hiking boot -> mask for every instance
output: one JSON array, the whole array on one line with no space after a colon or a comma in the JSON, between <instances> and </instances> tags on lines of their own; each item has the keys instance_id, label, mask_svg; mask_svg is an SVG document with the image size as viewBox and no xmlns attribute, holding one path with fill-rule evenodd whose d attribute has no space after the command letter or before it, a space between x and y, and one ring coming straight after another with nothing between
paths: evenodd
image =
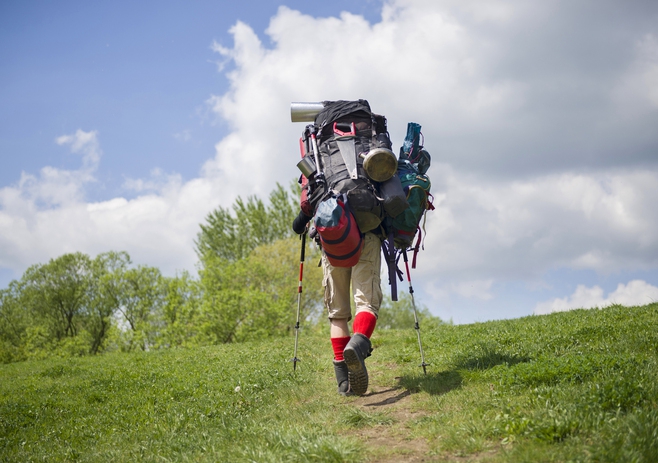
<instances>
[{"instance_id":1,"label":"hiking boot","mask_svg":"<svg viewBox=\"0 0 658 463\"><path fill-rule=\"evenodd\" d=\"M344 396L351 395L348 376L348 370L347 365L345 361L338 361L334 360L333 362L338 388L338 393Z\"/></svg>"},{"instance_id":2,"label":"hiking boot","mask_svg":"<svg viewBox=\"0 0 658 463\"><path fill-rule=\"evenodd\" d=\"M368 385L368 375L364 360L369 356L372 351L371 342L366 336L360 333L355 333L351 338L344 350L344 357L347 365L349 382L352 392L358 395L363 395L367 391Z\"/></svg>"}]
</instances>

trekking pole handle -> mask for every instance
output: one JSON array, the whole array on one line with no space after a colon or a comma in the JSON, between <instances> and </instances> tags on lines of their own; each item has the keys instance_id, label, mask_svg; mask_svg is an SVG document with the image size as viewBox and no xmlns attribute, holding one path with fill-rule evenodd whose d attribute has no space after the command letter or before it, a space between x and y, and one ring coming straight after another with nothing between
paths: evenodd
<instances>
[{"instance_id":1,"label":"trekking pole handle","mask_svg":"<svg viewBox=\"0 0 658 463\"><path fill-rule=\"evenodd\" d=\"M316 135L313 131L313 133L311 133L311 138L312 148L317 168L320 173L322 172L319 160L319 153Z\"/></svg>"},{"instance_id":2,"label":"trekking pole handle","mask_svg":"<svg viewBox=\"0 0 658 463\"><path fill-rule=\"evenodd\" d=\"M402 251L403 258L405 265L408 283L409 283L410 293L413 294L413 290L412 286L411 279L408 262L408 258L407 256L406 249Z\"/></svg>"},{"instance_id":3,"label":"trekking pole handle","mask_svg":"<svg viewBox=\"0 0 658 463\"><path fill-rule=\"evenodd\" d=\"M324 176L320 162L320 158L316 135L315 131L312 131L310 135L311 137L311 145L313 152L315 160L317 172L316 170L316 182L324 186L325 182Z\"/></svg>"}]
</instances>

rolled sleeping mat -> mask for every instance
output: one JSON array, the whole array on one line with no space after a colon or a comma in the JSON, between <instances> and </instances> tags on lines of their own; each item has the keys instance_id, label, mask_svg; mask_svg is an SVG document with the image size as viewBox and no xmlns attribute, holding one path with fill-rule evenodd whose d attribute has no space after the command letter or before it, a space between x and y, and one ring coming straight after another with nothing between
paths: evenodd
<instances>
[{"instance_id":1,"label":"rolled sleeping mat","mask_svg":"<svg viewBox=\"0 0 658 463\"><path fill-rule=\"evenodd\" d=\"M324 104L321 102L291 102L291 122L314 122L315 118L324 107Z\"/></svg>"}]
</instances>

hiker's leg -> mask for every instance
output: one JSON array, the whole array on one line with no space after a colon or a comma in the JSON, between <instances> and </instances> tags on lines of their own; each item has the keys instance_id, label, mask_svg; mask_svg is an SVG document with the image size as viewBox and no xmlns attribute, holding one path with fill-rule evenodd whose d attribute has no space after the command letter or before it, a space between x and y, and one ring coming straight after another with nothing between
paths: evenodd
<instances>
[{"instance_id":1,"label":"hiker's leg","mask_svg":"<svg viewBox=\"0 0 658 463\"><path fill-rule=\"evenodd\" d=\"M330 324L330 339L334 355L334 367L339 394L345 395L349 393L349 386L347 366L344 360L343 351L350 339L348 322L351 317L350 298L350 290L351 268L343 268L333 267L323 254L322 260L323 274L324 298Z\"/></svg>"},{"instance_id":2,"label":"hiker's leg","mask_svg":"<svg viewBox=\"0 0 658 463\"><path fill-rule=\"evenodd\" d=\"M372 350L369 338L374 330L382 297L380 278L381 255L380 250L381 240L371 233L366 233L364 247L359 262L352 269L352 282L353 294L356 307L356 314L353 326L353 335L344 350L344 356L348 369L348 373L351 390L355 393L361 395L367 391L368 385L368 375L364 360L370 355Z\"/></svg>"},{"instance_id":3,"label":"hiker's leg","mask_svg":"<svg viewBox=\"0 0 658 463\"><path fill-rule=\"evenodd\" d=\"M331 338L349 337L350 333L347 319L329 319L330 323L330 334Z\"/></svg>"},{"instance_id":4,"label":"hiker's leg","mask_svg":"<svg viewBox=\"0 0 658 463\"><path fill-rule=\"evenodd\" d=\"M322 258L324 297L324 302L328 312L328 316L329 320L344 320L346 324L352 317L351 312L350 285L352 268L336 267L332 266L323 253ZM337 322L336 326L342 326L342 322ZM348 331L342 335L349 336Z\"/></svg>"},{"instance_id":5,"label":"hiker's leg","mask_svg":"<svg viewBox=\"0 0 658 463\"><path fill-rule=\"evenodd\" d=\"M344 350L350 339L347 319L330 319L330 330L331 342L334 354L334 358L333 362L337 385L339 394L344 395L350 394L349 377L347 365L344 359Z\"/></svg>"},{"instance_id":6,"label":"hiker's leg","mask_svg":"<svg viewBox=\"0 0 658 463\"><path fill-rule=\"evenodd\" d=\"M378 237L371 233L366 233L364 247L359 262L352 269L352 283L356 312L355 319L353 325L353 332L363 334L369 339L375 327L375 326L382 299L381 280L380 276L381 264L381 242Z\"/></svg>"}]
</instances>

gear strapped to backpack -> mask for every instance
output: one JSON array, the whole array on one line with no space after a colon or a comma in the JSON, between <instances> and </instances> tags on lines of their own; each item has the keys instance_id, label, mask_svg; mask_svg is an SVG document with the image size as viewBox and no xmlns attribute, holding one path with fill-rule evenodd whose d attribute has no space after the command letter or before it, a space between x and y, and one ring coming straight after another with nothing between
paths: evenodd
<instances>
[{"instance_id":1,"label":"gear strapped to backpack","mask_svg":"<svg viewBox=\"0 0 658 463\"><path fill-rule=\"evenodd\" d=\"M426 219L426 212L434 209L430 192L431 184L430 180L426 173L430 166L431 157L421 144L421 125L411 122L407 125L407 133L399 155L397 175L403 187L409 207L395 217L387 217L384 223L387 238L382 247L389 271L389 281L391 285L392 300L397 300L397 291L396 278L399 274L397 267L400 252L405 252L409 249L413 250L412 268L416 268L416 258L421 246L424 228L424 223L421 231L420 221ZM413 245L413 239L418 234L415 245Z\"/></svg>"},{"instance_id":2,"label":"gear strapped to backpack","mask_svg":"<svg viewBox=\"0 0 658 463\"><path fill-rule=\"evenodd\" d=\"M389 226L389 232L393 231L395 246L400 249L407 249L412 247L414 237L418 232L418 239L413 249L417 254L422 238L422 232L420 228L420 220L426 217L427 210L434 210L431 200L432 196L430 193L431 183L426 173L429 168L431 160L429 153L425 150L420 142L421 132L421 125L414 123L409 123L405 140L400 150L397 174L405 191L409 208L387 222Z\"/></svg>"},{"instance_id":3,"label":"gear strapped to backpack","mask_svg":"<svg viewBox=\"0 0 658 463\"><path fill-rule=\"evenodd\" d=\"M320 242L331 265L335 267L351 267L357 264L363 248L364 241L354 218L344 197L336 198L331 197L319 204L315 218L315 225L320 237Z\"/></svg>"}]
</instances>

